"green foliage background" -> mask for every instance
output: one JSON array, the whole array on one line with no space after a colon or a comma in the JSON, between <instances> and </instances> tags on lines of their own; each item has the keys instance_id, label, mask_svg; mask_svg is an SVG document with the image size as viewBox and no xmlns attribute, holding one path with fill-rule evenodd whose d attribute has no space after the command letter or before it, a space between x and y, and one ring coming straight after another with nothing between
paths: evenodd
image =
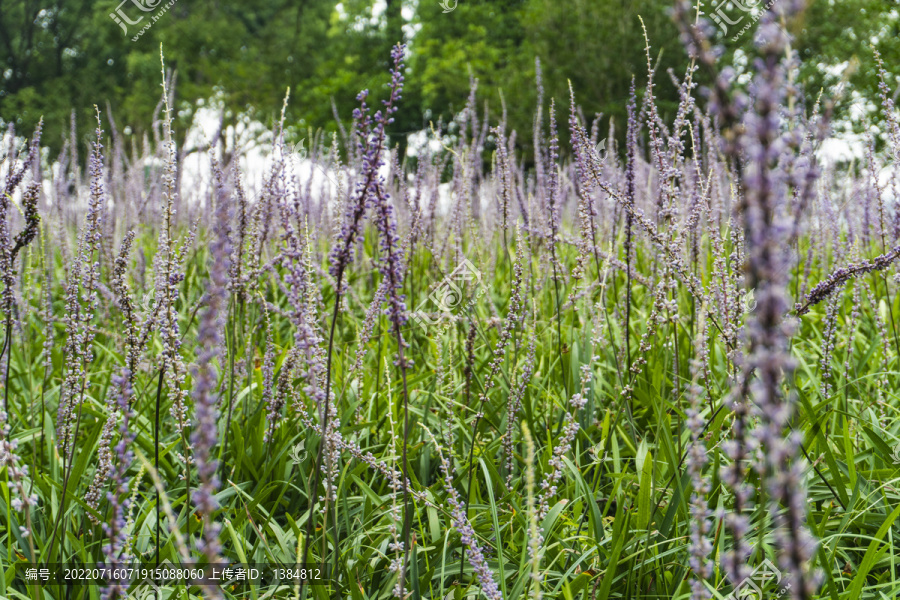
<instances>
[{"instance_id":1,"label":"green foliage background","mask_svg":"<svg viewBox=\"0 0 900 600\"><path fill-rule=\"evenodd\" d=\"M110 18L120 0L1 0L0 5L0 120L15 123L20 133L30 133L42 115L45 120L45 142L57 151L70 127L70 112L74 106L80 132L88 134L95 104L110 111L116 122L131 124L135 136L149 130L159 97L159 44L163 44L168 64L177 71L176 104L179 109L179 131L184 132L199 99L215 99L226 110L226 125L247 114L269 124L280 109L286 88L292 89L288 122L303 127L334 129L332 99L342 120L349 120L358 91L367 87L377 99L381 93L390 47L400 39L410 44L410 65L403 107L391 132L396 141L442 117L446 121L466 103L470 74L479 80L479 94L495 118L501 112L501 91L521 148L530 148L535 89L535 56L542 60L546 96L567 103L569 79L588 118L599 112L622 124L631 78L635 76L639 92L646 84L646 61L639 15L646 24L657 74L657 94L663 114L674 109L676 94L666 70L681 78L688 62L668 13L672 0L458 0L454 10L445 14L438 0L281 0L179 0L135 42L132 37L149 18L125 32ZM874 69L855 69L856 64L872 64L869 43L875 43L895 77L900 71L900 22L896 0L812 0L794 35L805 63L800 75L812 95L821 87L832 93L843 78L864 97L874 98L877 85ZM735 41L720 32L725 61L731 62L737 52L746 55L753 38L749 33ZM852 94L843 94L836 118L847 118ZM133 19L142 14L131 2L120 6Z\"/></svg>"}]
</instances>

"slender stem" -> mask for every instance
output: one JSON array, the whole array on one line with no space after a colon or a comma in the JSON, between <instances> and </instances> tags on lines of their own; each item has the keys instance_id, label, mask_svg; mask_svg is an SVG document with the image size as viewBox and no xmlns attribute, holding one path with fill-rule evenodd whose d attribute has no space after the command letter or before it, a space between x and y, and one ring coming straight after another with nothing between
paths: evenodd
<instances>
[{"instance_id":1,"label":"slender stem","mask_svg":"<svg viewBox=\"0 0 900 600\"><path fill-rule=\"evenodd\" d=\"M306 563L313 531L314 517L314 509L318 499L319 476L321 469L328 425L331 378L331 369L335 329L341 301L341 289L343 277L343 268L339 268L336 279L335 298L332 315L329 336L326 363L326 378L322 437L317 456L308 514L302 564ZM301 591L305 582L301 579L299 587ZM322 559L324 566L324 555Z\"/></svg>"},{"instance_id":2,"label":"slender stem","mask_svg":"<svg viewBox=\"0 0 900 600\"><path fill-rule=\"evenodd\" d=\"M465 407L468 408L470 403L471 379L472 375L471 370L474 365L474 356L469 354L467 358L469 370L467 374L465 386ZM473 429L473 442L470 451L468 466L468 477L471 478L471 467L473 456L475 441L479 419L477 417ZM462 579L464 571L465 546L463 545L461 552L459 577ZM468 512L471 488L471 481L468 482L467 489L465 509L465 513L468 517ZM475 324L470 315L470 326L474 333ZM511 419L512 415L507 418ZM452 446L450 450L452 453Z\"/></svg>"},{"instance_id":3,"label":"slender stem","mask_svg":"<svg viewBox=\"0 0 900 600\"><path fill-rule=\"evenodd\" d=\"M154 468L157 474L159 473L159 444L160 422L160 414L161 396L163 384L165 368L160 369L158 380L155 409L154 442ZM160 549L160 500L159 487L156 487L156 502L155 506L156 518L156 529L155 533L156 555L155 559L157 567L159 565Z\"/></svg>"},{"instance_id":4,"label":"slender stem","mask_svg":"<svg viewBox=\"0 0 900 600\"><path fill-rule=\"evenodd\" d=\"M888 309L888 313L896 349L898 353L900 357L900 339L898 339L897 329L895 323L893 312L893 306L887 279L882 271L882 277L885 287L886 298Z\"/></svg>"},{"instance_id":5,"label":"slender stem","mask_svg":"<svg viewBox=\"0 0 900 600\"><path fill-rule=\"evenodd\" d=\"M606 299L605 279L601 267L597 244L595 226L593 216L590 217L591 235L591 246L597 272L597 281L601 284L600 297L604 314L604 319L606 323L609 337L609 341L612 347L614 360L620 385L624 386L618 355L618 350L609 320L608 311L606 305ZM615 274L612 281L615 286Z\"/></svg>"},{"instance_id":6,"label":"slender stem","mask_svg":"<svg viewBox=\"0 0 900 600\"><path fill-rule=\"evenodd\" d=\"M234 366L235 362L236 347L235 332L235 319L232 313L231 325L229 328L229 384L227 397L228 409L226 424L224 435L224 443L221 451L219 473L219 479L224 480L225 459L227 456L228 445L230 434L233 411ZM231 311L234 312L234 299L232 294L231 305Z\"/></svg>"},{"instance_id":7,"label":"slender stem","mask_svg":"<svg viewBox=\"0 0 900 600\"><path fill-rule=\"evenodd\" d=\"M186 538L190 543L191 537L191 526L190 517L192 513L191 500L192 502L191 485L191 461L192 457L188 455L190 448L184 428L181 432L182 441L182 445L185 455L185 518Z\"/></svg>"},{"instance_id":8,"label":"slender stem","mask_svg":"<svg viewBox=\"0 0 900 600\"><path fill-rule=\"evenodd\" d=\"M569 396L568 385L568 379L564 364L562 348L561 319L561 313L559 297L559 285L554 247L551 243L551 250L553 266L553 275L555 291L556 305L556 315L558 339L557 349L563 386L567 400ZM558 420L556 430L557 437L561 431L564 419L563 413L561 413Z\"/></svg>"},{"instance_id":9,"label":"slender stem","mask_svg":"<svg viewBox=\"0 0 900 600\"><path fill-rule=\"evenodd\" d=\"M54 524L53 533L51 540L50 548L52 548L55 541L58 526L61 524L65 510L66 497L66 493L72 470L74 466L74 448L79 430L82 415L85 386L85 379L82 379L79 395L79 405L75 428L71 440L71 449L68 443L64 443L64 478L61 496L59 513ZM61 552L64 548L65 540L64 535L61 539Z\"/></svg>"},{"instance_id":10,"label":"slender stem","mask_svg":"<svg viewBox=\"0 0 900 600\"><path fill-rule=\"evenodd\" d=\"M557 346L563 385L567 399L569 394L568 387L568 382L564 365L562 347L561 320L560 298L559 289L559 278L557 272L557 263L555 249L552 240L551 245L551 251L553 266L553 273L556 302L556 307L558 342Z\"/></svg>"},{"instance_id":11,"label":"slender stem","mask_svg":"<svg viewBox=\"0 0 900 600\"><path fill-rule=\"evenodd\" d=\"M630 332L631 298L632 294L631 283L632 278L631 271L631 240L632 236L631 225L631 216L629 212L626 218L626 238L625 242L626 264L626 299L625 322L625 337L627 378L629 382L632 382L630 344ZM633 407L631 393L628 393L629 405L633 411Z\"/></svg>"},{"instance_id":12,"label":"slender stem","mask_svg":"<svg viewBox=\"0 0 900 600\"><path fill-rule=\"evenodd\" d=\"M481 411L478 412L473 428L473 437L467 464L467 487L464 514L468 517L472 486L472 473L474 457L474 448L476 443L477 431L481 416ZM463 545L460 558L460 580L463 576L465 560L465 547ZM484 403L482 401L482 410Z\"/></svg>"},{"instance_id":13,"label":"slender stem","mask_svg":"<svg viewBox=\"0 0 900 600\"><path fill-rule=\"evenodd\" d=\"M900 357L900 338L898 338L897 330L893 314L893 306L888 283L886 276L882 270L882 279L884 283L889 316L896 349L898 353L898 357ZM884 230L884 217L883 204L879 200L880 228L880 235L882 243L881 254L886 254L888 250Z\"/></svg>"},{"instance_id":14,"label":"slender stem","mask_svg":"<svg viewBox=\"0 0 900 600\"><path fill-rule=\"evenodd\" d=\"M395 320L393 325L398 342L398 361L401 373L403 387L404 413L404 435L402 453L402 458L404 506L404 525L403 529L404 547L404 558L400 576L400 598L404 597L403 592L410 551L409 545L410 541L411 517L408 470L409 411L408 400L408 392L406 370L401 333L399 327L399 323Z\"/></svg>"},{"instance_id":15,"label":"slender stem","mask_svg":"<svg viewBox=\"0 0 900 600\"><path fill-rule=\"evenodd\" d=\"M246 355L252 356L256 352L250 350L247 344L249 341L252 346L253 334L252 330L248 333L246 323L251 321L246 316L246 312L249 312L242 294L238 293L238 323L240 324L239 337ZM250 392L252 384L252 373L251 369L244 369L246 378L247 400L247 409L242 411L242 428L246 428L247 421L250 410L251 402Z\"/></svg>"},{"instance_id":16,"label":"slender stem","mask_svg":"<svg viewBox=\"0 0 900 600\"><path fill-rule=\"evenodd\" d=\"M7 360L6 370L4 378L4 412L9 413L9 402L8 398L9 392L9 382L10 360L12 351L11 344L11 313L7 310L6 329L6 336L2 352L0 352L0 358L5 351Z\"/></svg>"},{"instance_id":17,"label":"slender stem","mask_svg":"<svg viewBox=\"0 0 900 600\"><path fill-rule=\"evenodd\" d=\"M41 414L40 437L41 441L40 448L40 459L41 469L43 469L44 461L44 449L45 445L43 442L44 438L45 420L46 407L45 404L45 393L48 383L49 369L45 369L44 377L42 382L41 395ZM32 479L32 487L34 483L34 479ZM36 470L35 472L39 473L40 471Z\"/></svg>"}]
</instances>

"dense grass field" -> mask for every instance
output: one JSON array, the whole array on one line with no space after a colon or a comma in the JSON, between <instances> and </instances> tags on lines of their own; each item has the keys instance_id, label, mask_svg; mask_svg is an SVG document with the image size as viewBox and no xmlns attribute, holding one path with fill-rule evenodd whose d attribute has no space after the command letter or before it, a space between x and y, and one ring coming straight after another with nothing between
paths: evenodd
<instances>
[{"instance_id":1,"label":"dense grass field","mask_svg":"<svg viewBox=\"0 0 900 600\"><path fill-rule=\"evenodd\" d=\"M789 85L791 49L772 12L760 20L760 58L747 91L733 86L687 6L675 11L697 68L677 76L683 99L674 120L661 118L651 93L631 96L627 124L582 115L574 98L542 98L535 111L535 147L524 153L505 124L482 118L476 82L467 106L451 124L435 124L416 156L398 156L384 129L402 97L404 49L398 45L384 103L361 94L351 130L307 140L301 157L276 119L262 185L245 180L239 148L207 147L208 169L188 184L188 160L174 143L166 92L154 138L130 149L100 111L88 157L75 132L60 157L40 152L40 130L27 143L10 135L0 172L0 254L3 406L0 444L0 597L15 598L509 598L831 598L900 598L900 491L900 362L900 208L898 202L900 123L888 84L879 99L887 129L861 162L835 165L817 158L829 128L830 103ZM227 565L259 569L267 576L204 586L196 569ZM704 96L693 82L699 68L711 73L717 84ZM145 570L158 567L179 571L173 580ZM794 2L778 4L788 19Z\"/></svg>"}]
</instances>

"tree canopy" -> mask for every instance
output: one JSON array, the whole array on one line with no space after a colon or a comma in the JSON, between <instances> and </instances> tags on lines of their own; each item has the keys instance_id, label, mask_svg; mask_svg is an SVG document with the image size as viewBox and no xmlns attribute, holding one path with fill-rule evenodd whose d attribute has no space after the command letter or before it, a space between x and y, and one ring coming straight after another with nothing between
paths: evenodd
<instances>
[{"instance_id":1,"label":"tree canopy","mask_svg":"<svg viewBox=\"0 0 900 600\"><path fill-rule=\"evenodd\" d=\"M478 80L478 106L498 118L504 97L510 129L516 129L521 147L529 148L536 97L535 57L541 58L545 104L554 97L560 111L567 111L569 81L587 118L600 113L617 124L622 123L633 77L640 93L648 84L642 17L649 38L658 102L664 111L675 106L677 93L668 72L681 79L689 63L669 15L671 0L460 0L443 4L435 0L173 0L0 0L0 118L27 132L44 116L46 143L57 149L69 131L72 106L80 132L92 129L93 104L109 108L116 123L132 125L132 136L148 131L160 96L160 42L168 65L177 72L176 105L183 132L200 101L217 103L231 121L245 115L268 123L279 113L286 90L291 90L288 118L293 127L334 129L333 104L342 119L349 120L359 90L369 89L375 101L384 95L390 47L399 40L408 43L410 56L405 96L391 134L396 139L454 114L467 103L471 76ZM887 0L813 0L795 34L805 62L799 76L809 91L832 93L841 82L873 98L878 84L871 45L879 49L893 78L898 74L900 20L897 7ZM738 35L741 22L719 31L723 53L754 55L752 35ZM752 18L734 7L759 3L729 0L729 23ZM855 95L844 93L837 110L845 115Z\"/></svg>"}]
</instances>

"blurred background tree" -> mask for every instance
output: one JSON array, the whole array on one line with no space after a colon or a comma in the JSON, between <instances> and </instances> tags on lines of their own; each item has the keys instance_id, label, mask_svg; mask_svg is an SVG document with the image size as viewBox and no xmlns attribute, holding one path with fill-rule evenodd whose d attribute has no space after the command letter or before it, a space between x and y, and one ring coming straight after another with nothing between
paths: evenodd
<instances>
[{"instance_id":1,"label":"blurred background tree","mask_svg":"<svg viewBox=\"0 0 900 600\"><path fill-rule=\"evenodd\" d=\"M148 132L160 95L159 44L163 44L167 65L177 71L176 106L182 136L201 102L222 108L228 125L240 119L257 119L270 126L279 113L286 88L290 88L289 123L296 129L335 129L332 104L342 119L348 122L359 90L369 89L375 107L386 89L390 47L401 39L409 44L410 59L405 97L391 132L394 143L442 118L445 123L466 104L470 74L478 79L478 112L487 105L493 122L500 118L501 92L506 101L510 129L518 130L518 144L528 153L536 98L534 57L541 59L545 92L544 118L551 98L555 98L562 124L568 112L568 80L587 118L604 113L604 133L611 117L621 134L632 76L640 93L646 86L647 70L640 16L646 24L656 76L656 92L662 111L673 111L678 99L667 70L682 78L689 62L668 13L672 0L460 0L443 4L438 0L178 0L136 42L131 39L167 2L155 0L0 0L0 120L15 123L19 132L29 132L43 114L46 142L57 151L68 132L73 107L82 141L93 128L93 105L110 108L118 126L130 125L134 136ZM844 93L836 117L849 117L849 104L861 97L875 98L877 79L870 43L882 53L896 89L900 60L900 18L893 0L812 0L795 34L803 63L799 78L813 96L821 87L828 95L845 78L852 93ZM720 33L725 60L745 69L754 52L750 32L733 41L739 25ZM132 19L145 18L125 32L110 16L118 8ZM158 6L143 13L135 3Z\"/></svg>"}]
</instances>

